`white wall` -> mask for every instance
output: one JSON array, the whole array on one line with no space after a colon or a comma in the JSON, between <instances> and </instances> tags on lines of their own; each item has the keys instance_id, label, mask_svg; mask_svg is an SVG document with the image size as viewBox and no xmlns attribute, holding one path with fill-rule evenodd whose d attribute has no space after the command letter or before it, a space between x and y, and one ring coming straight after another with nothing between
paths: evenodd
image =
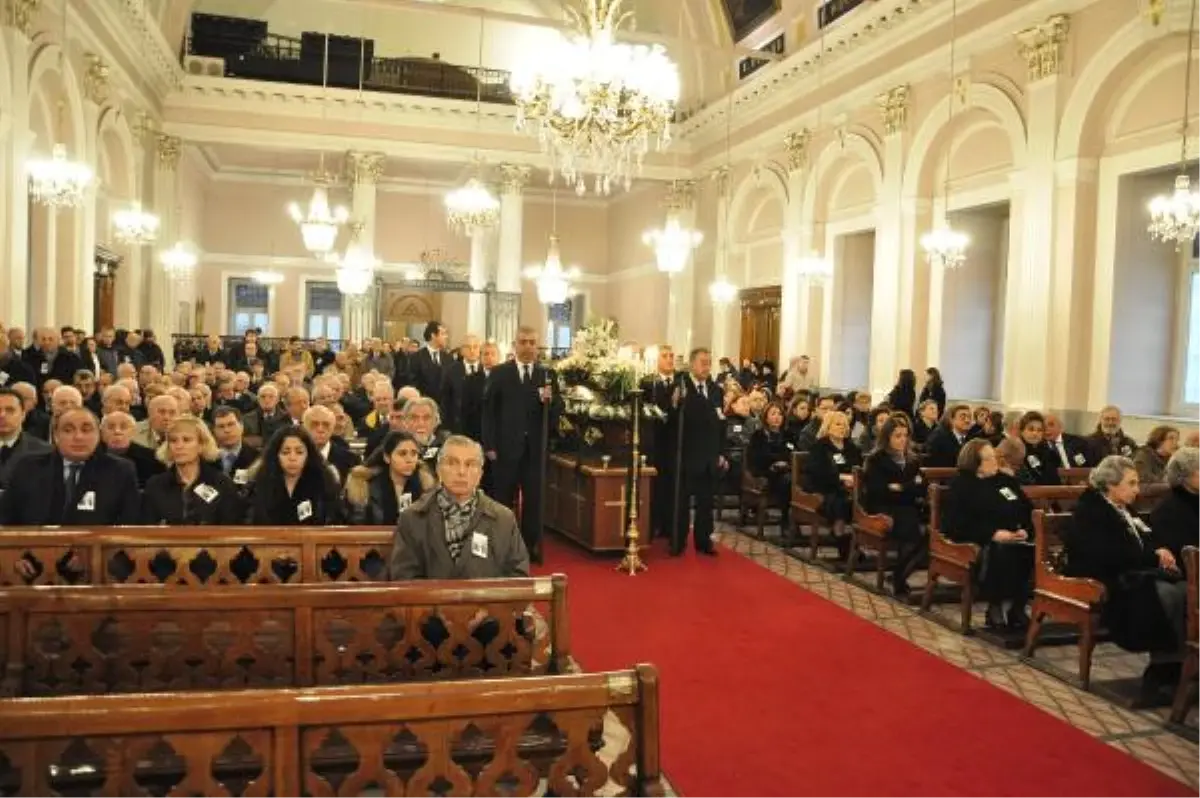
<instances>
[{"instance_id":1,"label":"white wall","mask_svg":"<svg viewBox=\"0 0 1200 798\"><path fill-rule=\"evenodd\" d=\"M1004 205L950 213L950 224L970 237L966 263L961 268L943 273L943 301L940 361L938 365L949 388L955 395L980 399L996 399L1000 392L996 366L1002 359L1000 351L1002 340L998 333L1002 319L1002 288L1006 271L1008 227L1008 206Z\"/></svg>"},{"instance_id":2,"label":"white wall","mask_svg":"<svg viewBox=\"0 0 1200 798\"><path fill-rule=\"evenodd\" d=\"M834 321L830 368L830 381L833 386L845 388L866 388L868 384L875 254L875 231L866 231L839 236L834 246L835 279L833 305Z\"/></svg>"}]
</instances>

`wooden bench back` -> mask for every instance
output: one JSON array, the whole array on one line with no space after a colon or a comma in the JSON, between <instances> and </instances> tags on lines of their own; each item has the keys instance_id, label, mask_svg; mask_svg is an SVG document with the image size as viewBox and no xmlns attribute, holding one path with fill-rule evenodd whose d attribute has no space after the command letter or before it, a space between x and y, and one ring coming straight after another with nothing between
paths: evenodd
<instances>
[{"instance_id":1,"label":"wooden bench back","mask_svg":"<svg viewBox=\"0 0 1200 798\"><path fill-rule=\"evenodd\" d=\"M371 788L390 795L446 794L461 795L535 794L542 778L550 794L660 794L658 697L657 674L652 666L642 665L633 670L591 674L409 685L19 699L0 702L0 761L7 761L6 792L25 795L86 794L111 795L358 795Z\"/></svg>"},{"instance_id":2,"label":"wooden bench back","mask_svg":"<svg viewBox=\"0 0 1200 798\"><path fill-rule=\"evenodd\" d=\"M1086 612L1098 607L1105 597L1104 585L1094 579L1066 576L1063 572L1064 538L1069 534L1073 518L1070 513L1049 513L1037 508L1033 514L1035 553L1035 571L1034 575L1035 591L1040 595L1052 598L1056 601Z\"/></svg>"},{"instance_id":3,"label":"wooden bench back","mask_svg":"<svg viewBox=\"0 0 1200 798\"><path fill-rule=\"evenodd\" d=\"M1200 549L1192 546L1187 546L1182 549L1181 565L1187 577L1187 640L1194 644L1200 639L1200 592L1198 590L1198 579L1200 575Z\"/></svg>"},{"instance_id":4,"label":"wooden bench back","mask_svg":"<svg viewBox=\"0 0 1200 798\"><path fill-rule=\"evenodd\" d=\"M298 687L523 675L568 671L570 639L566 603L566 576L524 579L351 585L277 585L225 587L201 591L176 591L157 586L105 586L17 588L0 591L0 657L6 664L4 694L34 696L262 687ZM542 621L532 608L541 604Z\"/></svg>"},{"instance_id":5,"label":"wooden bench back","mask_svg":"<svg viewBox=\"0 0 1200 798\"><path fill-rule=\"evenodd\" d=\"M208 588L220 585L379 581L385 579L393 531L390 527L226 527L196 527L11 528L0 531L0 587L13 585L114 584L166 584L194 588ZM27 560L37 574L31 582L16 573L17 560Z\"/></svg>"},{"instance_id":6,"label":"wooden bench back","mask_svg":"<svg viewBox=\"0 0 1200 798\"><path fill-rule=\"evenodd\" d=\"M1058 468L1058 474L1059 478L1063 485L1087 485L1092 469L1089 467L1072 467L1068 468Z\"/></svg>"},{"instance_id":7,"label":"wooden bench back","mask_svg":"<svg viewBox=\"0 0 1200 798\"><path fill-rule=\"evenodd\" d=\"M924 467L920 469L920 473L925 484L931 488L935 485L947 485L958 473L958 468L934 467Z\"/></svg>"},{"instance_id":8,"label":"wooden bench back","mask_svg":"<svg viewBox=\"0 0 1200 798\"><path fill-rule=\"evenodd\" d=\"M1086 489L1085 486L1075 485L1047 486L1043 485L1024 485L1023 491L1035 508L1048 512L1065 511L1072 509Z\"/></svg>"}]
</instances>

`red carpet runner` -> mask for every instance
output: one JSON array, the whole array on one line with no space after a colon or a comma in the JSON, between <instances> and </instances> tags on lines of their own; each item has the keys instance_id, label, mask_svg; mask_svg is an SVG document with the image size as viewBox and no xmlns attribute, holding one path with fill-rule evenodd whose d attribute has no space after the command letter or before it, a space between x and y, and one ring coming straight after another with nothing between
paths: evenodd
<instances>
[{"instance_id":1,"label":"red carpet runner","mask_svg":"<svg viewBox=\"0 0 1200 798\"><path fill-rule=\"evenodd\" d=\"M655 663L661 674L662 768L684 795L1195 795L1188 788L1033 707L724 548L716 559L689 554L676 560L656 548L650 558L651 571L632 577L614 573L615 560L594 558L556 537L548 540L544 572L568 573L573 651L586 671L620 668L643 662Z\"/></svg>"}]
</instances>

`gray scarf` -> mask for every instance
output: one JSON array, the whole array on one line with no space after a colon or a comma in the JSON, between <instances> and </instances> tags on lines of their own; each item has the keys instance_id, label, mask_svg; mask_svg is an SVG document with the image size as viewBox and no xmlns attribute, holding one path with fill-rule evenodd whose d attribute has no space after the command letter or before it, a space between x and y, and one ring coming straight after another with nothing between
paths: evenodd
<instances>
[{"instance_id":1,"label":"gray scarf","mask_svg":"<svg viewBox=\"0 0 1200 798\"><path fill-rule=\"evenodd\" d=\"M475 517L478 503L478 491L465 502L459 503L445 491L442 487L436 494L436 500L443 516L446 543L449 551L454 561L458 562L469 530Z\"/></svg>"}]
</instances>

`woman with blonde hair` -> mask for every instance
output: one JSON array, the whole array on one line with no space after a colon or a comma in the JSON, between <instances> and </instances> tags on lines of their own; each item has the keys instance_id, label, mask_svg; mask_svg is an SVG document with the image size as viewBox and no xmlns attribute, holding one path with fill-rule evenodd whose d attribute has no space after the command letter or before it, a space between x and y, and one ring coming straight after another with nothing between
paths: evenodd
<instances>
[{"instance_id":1,"label":"woman with blonde hair","mask_svg":"<svg viewBox=\"0 0 1200 798\"><path fill-rule=\"evenodd\" d=\"M239 525L245 521L244 503L238 488L216 463L219 455L217 444L207 426L195 416L185 415L175 419L169 426L164 440L157 450L157 458L168 470L149 478L143 493L142 519L145 524L188 525Z\"/></svg>"},{"instance_id":2,"label":"woman with blonde hair","mask_svg":"<svg viewBox=\"0 0 1200 798\"><path fill-rule=\"evenodd\" d=\"M365 463L352 469L346 483L345 494L347 521L353 524L395 526L401 513L425 494L436 487L436 477L421 460L421 449L412 434L393 430L387 434Z\"/></svg>"},{"instance_id":3,"label":"woman with blonde hair","mask_svg":"<svg viewBox=\"0 0 1200 798\"><path fill-rule=\"evenodd\" d=\"M838 411L829 411L824 414L817 440L809 451L803 479L805 491L823 496L820 513L831 526L841 558L848 556L850 539L844 528L851 521L853 504L850 489L853 483L852 470L863 463L861 452L849 437L850 429L847 415Z\"/></svg>"}]
</instances>

